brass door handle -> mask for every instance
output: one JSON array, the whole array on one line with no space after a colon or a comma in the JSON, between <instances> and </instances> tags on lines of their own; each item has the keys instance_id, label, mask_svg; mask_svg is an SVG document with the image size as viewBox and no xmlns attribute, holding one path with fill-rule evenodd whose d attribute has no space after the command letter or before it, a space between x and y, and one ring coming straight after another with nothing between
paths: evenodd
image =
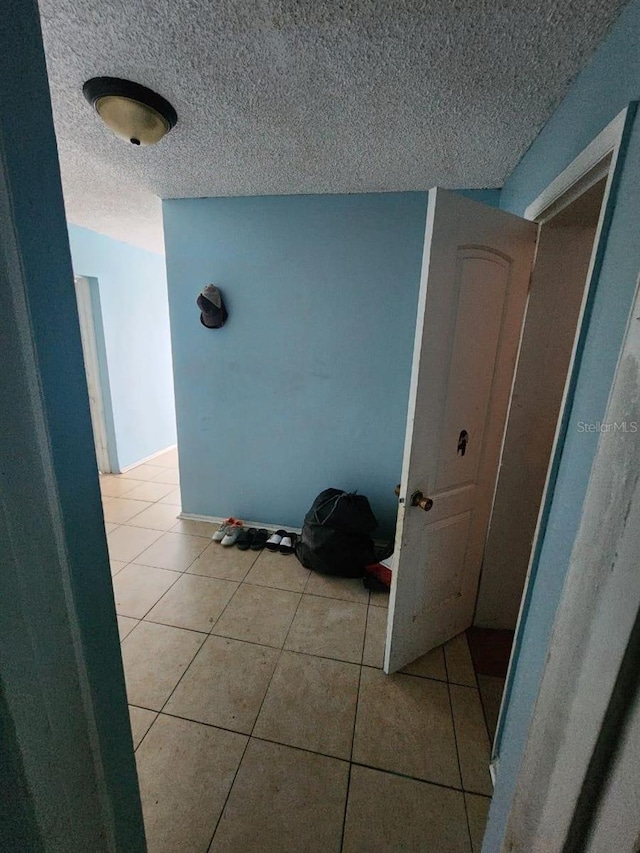
<instances>
[{"instance_id":1,"label":"brass door handle","mask_svg":"<svg viewBox=\"0 0 640 853\"><path fill-rule=\"evenodd\" d=\"M395 487L394 492L397 497L399 497L400 496L401 484L399 484Z\"/></svg>"},{"instance_id":2,"label":"brass door handle","mask_svg":"<svg viewBox=\"0 0 640 853\"><path fill-rule=\"evenodd\" d=\"M423 510L428 512L432 508L433 504L433 500L430 498L424 496L422 492L418 490L414 492L411 496L410 502L412 506L418 507Z\"/></svg>"}]
</instances>

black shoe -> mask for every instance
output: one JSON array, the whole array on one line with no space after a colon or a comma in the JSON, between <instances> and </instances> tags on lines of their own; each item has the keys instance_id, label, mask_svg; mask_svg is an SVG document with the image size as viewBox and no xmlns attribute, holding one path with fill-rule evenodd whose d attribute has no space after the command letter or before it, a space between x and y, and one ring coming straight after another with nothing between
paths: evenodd
<instances>
[{"instance_id":1,"label":"black shoe","mask_svg":"<svg viewBox=\"0 0 640 853\"><path fill-rule=\"evenodd\" d=\"M268 538L270 534L268 530L264 529L259 529L256 531L250 546L251 550L258 551L263 549Z\"/></svg>"},{"instance_id":2,"label":"black shoe","mask_svg":"<svg viewBox=\"0 0 640 853\"><path fill-rule=\"evenodd\" d=\"M243 530L238 537L235 544L239 549L244 551L249 549L251 547L256 535L257 531L255 528L249 528Z\"/></svg>"}]
</instances>

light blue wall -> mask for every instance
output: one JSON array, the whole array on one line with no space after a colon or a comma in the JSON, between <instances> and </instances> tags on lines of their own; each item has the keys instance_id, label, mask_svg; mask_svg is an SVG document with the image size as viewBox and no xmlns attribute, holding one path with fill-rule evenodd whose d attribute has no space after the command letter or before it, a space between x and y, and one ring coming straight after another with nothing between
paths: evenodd
<instances>
[{"instance_id":1,"label":"light blue wall","mask_svg":"<svg viewBox=\"0 0 640 853\"><path fill-rule=\"evenodd\" d=\"M476 201L492 207L500 207L501 193L501 188L487 188L485 189L458 189L454 192Z\"/></svg>"},{"instance_id":2,"label":"light blue wall","mask_svg":"<svg viewBox=\"0 0 640 853\"><path fill-rule=\"evenodd\" d=\"M549 640L576 532L597 442L597 434L577 431L577 422L590 422L602 420L640 268L640 130L637 121L629 138L623 169L614 199L615 207L575 382L575 394L568 418L564 448L557 474L556 488L549 510L546 532L538 556L536 580L532 587L521 634L514 680L501 740L499 772L483 851L492 853L500 849L530 720L548 649ZM587 68L582 72L553 116L507 182L502 193L501 207L519 214L561 170L632 100L640 97L640 1L628 6Z\"/></svg>"},{"instance_id":3,"label":"light blue wall","mask_svg":"<svg viewBox=\"0 0 640 853\"><path fill-rule=\"evenodd\" d=\"M381 194L170 200L163 203L173 348L183 511L214 516L231 515L298 527L317 493L329 486L358 490L368 496L385 533L393 532L397 502L393 492L400 476L427 201L426 193ZM223 330L203 329L194 300L207 282L220 284L231 316Z\"/></svg>"},{"instance_id":4,"label":"light blue wall","mask_svg":"<svg viewBox=\"0 0 640 853\"><path fill-rule=\"evenodd\" d=\"M98 310L102 317L111 412L107 398L107 429L115 444L117 471L176 443L174 398L165 264L163 256L113 239L81 227L68 225L74 273L92 278L99 295Z\"/></svg>"}]
</instances>

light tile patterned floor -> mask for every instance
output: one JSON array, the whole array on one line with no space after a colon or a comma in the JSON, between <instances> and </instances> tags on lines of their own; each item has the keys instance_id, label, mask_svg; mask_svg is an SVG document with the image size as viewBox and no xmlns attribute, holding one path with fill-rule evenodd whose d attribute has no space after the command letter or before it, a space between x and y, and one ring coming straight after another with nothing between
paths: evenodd
<instances>
[{"instance_id":1,"label":"light tile patterned floor","mask_svg":"<svg viewBox=\"0 0 640 853\"><path fill-rule=\"evenodd\" d=\"M320 577L305 570L293 556L226 549L211 541L213 525L178 519L180 501L176 452L171 451L120 476L101 476L116 605L148 843L150 853L393 853L479 853L492 789L488 771L489 743L477 682L464 635L392 676L384 676L382 668L387 596L367 593L360 581Z\"/></svg>"}]
</instances>

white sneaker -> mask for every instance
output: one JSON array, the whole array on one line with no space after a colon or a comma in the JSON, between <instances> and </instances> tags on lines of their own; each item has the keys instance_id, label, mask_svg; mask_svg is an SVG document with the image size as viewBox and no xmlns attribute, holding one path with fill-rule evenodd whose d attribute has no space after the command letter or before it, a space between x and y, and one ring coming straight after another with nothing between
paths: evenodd
<instances>
[{"instance_id":1,"label":"white sneaker","mask_svg":"<svg viewBox=\"0 0 640 853\"><path fill-rule=\"evenodd\" d=\"M221 542L227 533L233 526L237 521L234 517L229 517L222 523L217 531L212 535L212 540L216 542Z\"/></svg>"},{"instance_id":2,"label":"white sneaker","mask_svg":"<svg viewBox=\"0 0 640 853\"><path fill-rule=\"evenodd\" d=\"M221 541L221 546L228 547L234 545L243 529L243 525L241 521L236 521L228 527L223 539Z\"/></svg>"}]
</instances>

